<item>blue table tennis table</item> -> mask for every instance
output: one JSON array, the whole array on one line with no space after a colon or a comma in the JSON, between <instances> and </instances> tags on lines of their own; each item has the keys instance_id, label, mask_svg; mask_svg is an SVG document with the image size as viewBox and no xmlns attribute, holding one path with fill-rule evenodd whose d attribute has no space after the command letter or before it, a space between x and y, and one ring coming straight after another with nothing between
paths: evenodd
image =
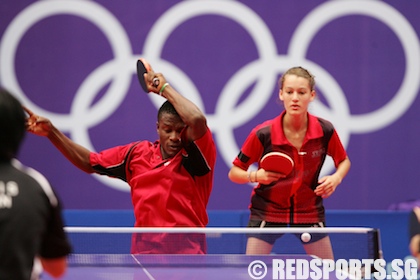
<instances>
[{"instance_id":1,"label":"blue table tennis table","mask_svg":"<svg viewBox=\"0 0 420 280\"><path fill-rule=\"evenodd\" d=\"M142 279L151 280L178 280L182 279L193 280L208 280L212 279L221 280L227 279L231 280L240 279L286 279L284 278L277 278L280 274L273 275L273 260L280 261L289 259L311 261L313 257L306 255L257 255L231 254L199 255L141 255L119 254L75 254L69 256L69 266L63 280L138 280ZM335 273L331 272L327 277L330 279L338 279ZM47 275L43 275L42 279L51 280ZM255 264L260 265L255 267L250 267ZM263 262L266 266L261 265Z\"/></svg>"}]
</instances>

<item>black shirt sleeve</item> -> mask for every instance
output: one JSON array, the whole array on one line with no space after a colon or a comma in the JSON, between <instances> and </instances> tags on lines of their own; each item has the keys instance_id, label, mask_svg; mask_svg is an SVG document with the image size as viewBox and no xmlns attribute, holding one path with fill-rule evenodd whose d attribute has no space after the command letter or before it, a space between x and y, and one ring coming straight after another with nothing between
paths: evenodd
<instances>
[{"instance_id":1,"label":"black shirt sleeve","mask_svg":"<svg viewBox=\"0 0 420 280\"><path fill-rule=\"evenodd\" d=\"M59 203L55 206L51 205L51 212L50 218L47 225L47 229L43 238L42 241L40 253L40 256L44 258L56 258L63 257L67 255L71 252L71 246L63 227L64 225L61 213L61 204Z\"/></svg>"}]
</instances>

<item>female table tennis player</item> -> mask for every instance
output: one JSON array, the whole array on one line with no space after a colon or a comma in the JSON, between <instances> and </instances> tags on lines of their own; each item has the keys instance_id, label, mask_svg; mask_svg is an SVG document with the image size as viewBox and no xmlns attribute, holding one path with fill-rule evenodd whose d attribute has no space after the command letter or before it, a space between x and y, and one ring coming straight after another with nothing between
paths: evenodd
<instances>
[{"instance_id":1,"label":"female table tennis player","mask_svg":"<svg viewBox=\"0 0 420 280\"><path fill-rule=\"evenodd\" d=\"M258 183L252 194L248 227L285 227L289 226L308 227L325 227L325 217L323 199L330 196L348 173L350 166L350 161L337 133L330 122L308 113L308 106L316 97L314 77L305 69L301 67L293 67L284 73L279 82L279 97L283 104L285 109L275 118L258 125L250 133L237 156L229 173L229 178L236 183ZM268 171L261 168L255 171L248 171L251 164L258 163L263 156L270 152L281 152L286 154L293 160L294 164L292 172L286 176L285 174ZM327 234L313 234L310 240L302 243L307 253L326 259L333 259L333 255L330 240ZM281 235L248 235L246 254L266 254L270 253L275 242ZM333 158L336 169L334 174L318 179L326 154Z\"/></svg>"}]
</instances>

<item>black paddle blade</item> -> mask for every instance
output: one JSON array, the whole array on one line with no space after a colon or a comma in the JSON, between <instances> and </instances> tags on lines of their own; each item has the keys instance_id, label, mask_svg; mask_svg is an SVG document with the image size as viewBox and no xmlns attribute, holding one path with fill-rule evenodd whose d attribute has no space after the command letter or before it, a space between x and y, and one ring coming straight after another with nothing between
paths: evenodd
<instances>
[{"instance_id":1,"label":"black paddle blade","mask_svg":"<svg viewBox=\"0 0 420 280\"><path fill-rule=\"evenodd\" d=\"M143 90L147 93L149 92L144 78L144 73L145 75L148 71L148 67L147 62L146 62L142 59L138 59L137 64L137 74L139 82Z\"/></svg>"}]
</instances>

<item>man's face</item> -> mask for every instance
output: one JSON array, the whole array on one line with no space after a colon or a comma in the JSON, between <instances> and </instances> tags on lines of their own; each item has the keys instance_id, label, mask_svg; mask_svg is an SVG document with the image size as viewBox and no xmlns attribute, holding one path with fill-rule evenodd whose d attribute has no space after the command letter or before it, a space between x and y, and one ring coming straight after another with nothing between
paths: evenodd
<instances>
[{"instance_id":1,"label":"man's face","mask_svg":"<svg viewBox=\"0 0 420 280\"><path fill-rule=\"evenodd\" d=\"M181 131L184 129L185 125L179 116L168 113L163 113L157 123L157 131L159 136L161 147L161 151L163 159L170 158L176 155L182 147L181 142Z\"/></svg>"}]
</instances>

